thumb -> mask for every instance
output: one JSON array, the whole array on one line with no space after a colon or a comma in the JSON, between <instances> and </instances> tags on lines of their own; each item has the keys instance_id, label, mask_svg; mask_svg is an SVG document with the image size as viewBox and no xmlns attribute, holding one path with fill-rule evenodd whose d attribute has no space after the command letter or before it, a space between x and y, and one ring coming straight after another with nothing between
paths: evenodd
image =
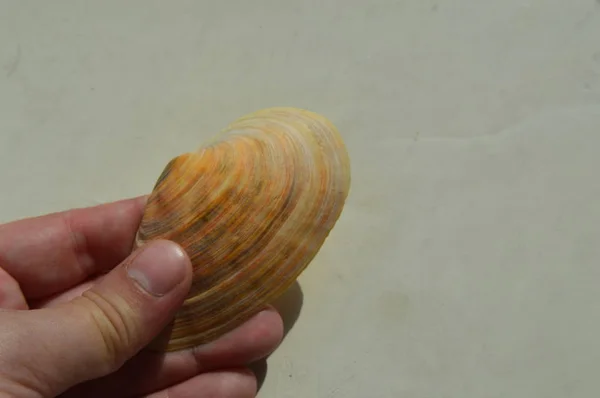
<instances>
[{"instance_id":1,"label":"thumb","mask_svg":"<svg viewBox=\"0 0 600 398\"><path fill-rule=\"evenodd\" d=\"M79 383L106 375L115 371L157 336L171 320L175 312L183 302L191 284L192 271L190 262L184 251L177 244L167 241L155 241L139 249L102 279L99 283L70 302L54 307L32 311L0 312L0 394L2 390L2 374L14 374L12 380L15 388L24 387L43 396L54 396Z\"/></svg>"}]
</instances>

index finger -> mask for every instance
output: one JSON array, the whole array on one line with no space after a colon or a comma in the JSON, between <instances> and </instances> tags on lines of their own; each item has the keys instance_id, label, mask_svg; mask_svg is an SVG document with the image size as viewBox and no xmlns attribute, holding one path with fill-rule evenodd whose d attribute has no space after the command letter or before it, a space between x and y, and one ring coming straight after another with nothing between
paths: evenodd
<instances>
[{"instance_id":1,"label":"index finger","mask_svg":"<svg viewBox=\"0 0 600 398\"><path fill-rule=\"evenodd\" d=\"M0 266L18 282L22 291L27 299L38 299L63 291L84 281L90 277L107 271L115 267L131 253L136 232L142 217L146 196L91 207L77 209L11 222L0 226Z\"/></svg>"}]
</instances>

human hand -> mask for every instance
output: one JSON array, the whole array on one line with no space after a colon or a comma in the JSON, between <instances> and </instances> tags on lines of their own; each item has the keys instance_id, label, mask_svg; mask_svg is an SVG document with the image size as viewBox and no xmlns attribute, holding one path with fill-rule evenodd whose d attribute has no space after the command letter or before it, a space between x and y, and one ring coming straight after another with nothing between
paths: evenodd
<instances>
[{"instance_id":1,"label":"human hand","mask_svg":"<svg viewBox=\"0 0 600 398\"><path fill-rule=\"evenodd\" d=\"M193 349L165 354L143 348L162 331L183 301L191 282L191 267L188 258L178 245L165 241L154 242L131 254L134 237L143 213L144 197L89 208L72 210L0 225L0 397L140 397L155 398L222 397L254 397L256 393L256 378L245 366L270 354L282 340L283 325L279 314L272 308L267 308L242 326L213 342Z\"/></svg>"}]
</instances>

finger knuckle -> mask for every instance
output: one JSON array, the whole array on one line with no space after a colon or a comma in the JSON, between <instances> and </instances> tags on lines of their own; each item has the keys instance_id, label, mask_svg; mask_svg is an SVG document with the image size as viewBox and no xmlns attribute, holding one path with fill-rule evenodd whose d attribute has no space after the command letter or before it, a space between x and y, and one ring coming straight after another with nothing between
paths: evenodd
<instances>
[{"instance_id":1,"label":"finger knuckle","mask_svg":"<svg viewBox=\"0 0 600 398\"><path fill-rule=\"evenodd\" d=\"M134 346L133 341L135 337L134 326L127 315L124 309L129 308L125 305L119 305L114 300L110 300L91 290L84 293L82 297L87 303L89 310L90 319L93 324L94 328L98 332L101 343L103 360L112 370L119 368L130 355L128 348Z\"/></svg>"}]
</instances>

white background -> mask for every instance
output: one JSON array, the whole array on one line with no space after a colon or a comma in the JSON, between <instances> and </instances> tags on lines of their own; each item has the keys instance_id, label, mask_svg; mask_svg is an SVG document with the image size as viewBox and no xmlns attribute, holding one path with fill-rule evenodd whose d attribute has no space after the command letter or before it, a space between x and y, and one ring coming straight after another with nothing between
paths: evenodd
<instances>
[{"instance_id":1,"label":"white background","mask_svg":"<svg viewBox=\"0 0 600 398\"><path fill-rule=\"evenodd\" d=\"M283 398L532 398L595 397L600 393L600 243L600 3L593 0L430 0L246 1L0 1L0 222L147 193L170 158L196 147L235 118L268 106L306 107L330 118L343 133L353 162L353 188L341 220L317 258L299 280L304 300L300 315L281 346L269 360L266 378L259 396Z\"/></svg>"}]
</instances>

